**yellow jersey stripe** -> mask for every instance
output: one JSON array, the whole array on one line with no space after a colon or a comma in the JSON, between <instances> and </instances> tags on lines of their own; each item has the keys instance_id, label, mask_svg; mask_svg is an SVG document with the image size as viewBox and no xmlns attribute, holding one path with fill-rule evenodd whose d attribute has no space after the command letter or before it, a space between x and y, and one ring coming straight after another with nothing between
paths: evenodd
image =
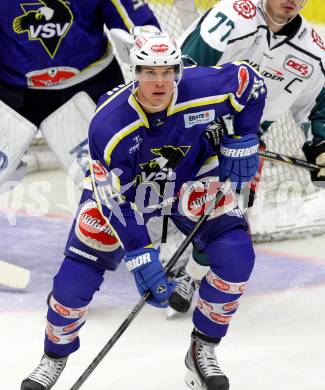
<instances>
[{"instance_id":1,"label":"yellow jersey stripe","mask_svg":"<svg viewBox=\"0 0 325 390\"><path fill-rule=\"evenodd\" d=\"M116 9L118 13L122 19L125 25L128 29L130 32L134 26L134 24L131 19L130 19L126 10L119 0L111 0Z\"/></svg>"},{"instance_id":2,"label":"yellow jersey stripe","mask_svg":"<svg viewBox=\"0 0 325 390\"><path fill-rule=\"evenodd\" d=\"M236 99L234 95L231 93L232 94L227 94L223 95L206 97L184 102L185 103L176 104L168 110L167 116L168 115L169 116L181 111L192 108L193 107L198 107L206 105L215 104L221 103L229 99L230 102L234 109L239 112L245 107L239 103Z\"/></svg>"},{"instance_id":3,"label":"yellow jersey stripe","mask_svg":"<svg viewBox=\"0 0 325 390\"><path fill-rule=\"evenodd\" d=\"M121 93L127 89L128 87L129 89L129 85L128 84L122 88L111 96L110 96L96 109L96 113L97 113L115 98Z\"/></svg>"},{"instance_id":4,"label":"yellow jersey stripe","mask_svg":"<svg viewBox=\"0 0 325 390\"><path fill-rule=\"evenodd\" d=\"M105 148L104 155L104 156L105 161L109 166L111 162L111 155L114 149L121 140L130 134L135 131L140 127L144 125L143 121L139 119L135 122L132 123L115 134L108 143Z\"/></svg>"},{"instance_id":5,"label":"yellow jersey stripe","mask_svg":"<svg viewBox=\"0 0 325 390\"><path fill-rule=\"evenodd\" d=\"M141 107L135 96L135 94L138 88L130 95L129 100L129 102L130 106L134 109L142 120L145 126L145 127L149 128L149 123L147 117L145 113Z\"/></svg>"}]
</instances>

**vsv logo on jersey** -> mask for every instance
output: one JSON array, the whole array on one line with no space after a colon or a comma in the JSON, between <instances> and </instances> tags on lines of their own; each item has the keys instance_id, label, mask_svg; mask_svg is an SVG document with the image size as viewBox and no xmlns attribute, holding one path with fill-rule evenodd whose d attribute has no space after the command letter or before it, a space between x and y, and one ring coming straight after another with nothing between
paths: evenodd
<instances>
[{"instance_id":1,"label":"vsv logo on jersey","mask_svg":"<svg viewBox=\"0 0 325 390\"><path fill-rule=\"evenodd\" d=\"M205 111L201 111L203 112L185 114L184 117L185 124L185 128L189 128L197 124L204 124L212 122L215 118L215 111L213 110L209 110Z\"/></svg>"},{"instance_id":2,"label":"vsv logo on jersey","mask_svg":"<svg viewBox=\"0 0 325 390\"><path fill-rule=\"evenodd\" d=\"M309 79L313 73L314 69L313 65L310 64L294 56L287 56L284 64L284 68L290 72L300 77L305 79Z\"/></svg>"},{"instance_id":3,"label":"vsv logo on jersey","mask_svg":"<svg viewBox=\"0 0 325 390\"><path fill-rule=\"evenodd\" d=\"M64 0L39 0L38 1L27 3L21 3L20 5L24 12L24 14L16 17L13 21L13 30L18 34L28 33L28 38L30 41L39 40L50 57L54 58L56 53L59 48L63 38L65 37L73 22L73 14Z\"/></svg>"}]
</instances>

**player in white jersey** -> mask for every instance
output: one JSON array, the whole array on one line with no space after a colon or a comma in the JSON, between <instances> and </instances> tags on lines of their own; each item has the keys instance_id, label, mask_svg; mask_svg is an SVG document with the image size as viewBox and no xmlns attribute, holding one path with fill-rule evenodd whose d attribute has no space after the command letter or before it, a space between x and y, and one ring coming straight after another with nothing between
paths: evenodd
<instances>
[{"instance_id":1,"label":"player in white jersey","mask_svg":"<svg viewBox=\"0 0 325 390\"><path fill-rule=\"evenodd\" d=\"M261 129L266 130L270 124L290 110L298 126L310 122L311 126L312 139L305 142L303 150L309 162L325 166L325 91L324 87L325 65L324 53L325 47L319 35L299 13L307 0L221 0L188 28L180 39L183 55L196 64L210 66L236 60L244 60L259 71L264 78L268 89L268 96L261 124ZM206 267L199 267L196 263L205 264L204 258L194 251L195 262L191 259L185 270L180 272L178 285L170 299L171 306L177 311L185 312L189 309L194 292L198 285L196 281L201 279L201 274L206 272ZM313 183L322 187L325 183L325 168L311 172Z\"/></svg>"}]
</instances>

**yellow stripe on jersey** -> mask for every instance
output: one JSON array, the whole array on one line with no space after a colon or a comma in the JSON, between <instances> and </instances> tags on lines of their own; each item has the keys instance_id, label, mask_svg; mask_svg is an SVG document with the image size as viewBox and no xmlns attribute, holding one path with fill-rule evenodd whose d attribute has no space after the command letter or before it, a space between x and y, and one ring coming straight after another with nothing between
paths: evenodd
<instances>
[{"instance_id":1,"label":"yellow stripe on jersey","mask_svg":"<svg viewBox=\"0 0 325 390\"><path fill-rule=\"evenodd\" d=\"M130 124L124 128L122 129L113 136L105 147L104 156L105 161L109 166L111 162L111 155L114 149L121 140L130 134L135 131L140 127L144 125L143 121L139 119L139 120Z\"/></svg>"},{"instance_id":2,"label":"yellow stripe on jersey","mask_svg":"<svg viewBox=\"0 0 325 390\"><path fill-rule=\"evenodd\" d=\"M122 88L115 93L113 89L113 95L108 97L107 100L106 100L96 109L96 113L98 113L100 110L117 97L117 96L128 88L129 88L129 84L128 84ZM109 92L111 92L110 90Z\"/></svg>"},{"instance_id":3,"label":"yellow stripe on jersey","mask_svg":"<svg viewBox=\"0 0 325 390\"><path fill-rule=\"evenodd\" d=\"M215 104L221 103L227 100L229 100L234 109L239 112L245 107L240 104L232 93L229 94L219 95L215 96L211 96L203 98L199 98L170 106L168 110L167 115L168 116L175 114L175 113L189 109L193 107L197 107Z\"/></svg>"},{"instance_id":4,"label":"yellow stripe on jersey","mask_svg":"<svg viewBox=\"0 0 325 390\"><path fill-rule=\"evenodd\" d=\"M130 19L126 10L119 0L112 0L112 2L116 9L118 13L122 19L125 25L128 29L131 33L131 31L134 26L134 24L131 19Z\"/></svg>"},{"instance_id":5,"label":"yellow stripe on jersey","mask_svg":"<svg viewBox=\"0 0 325 390\"><path fill-rule=\"evenodd\" d=\"M128 100L128 101L130 105L137 113L142 120L145 126L145 127L149 128L149 123L146 115L136 98L135 95L137 91L138 88L136 88L136 89L130 96Z\"/></svg>"},{"instance_id":6,"label":"yellow stripe on jersey","mask_svg":"<svg viewBox=\"0 0 325 390\"><path fill-rule=\"evenodd\" d=\"M200 169L195 176L197 176L196 177L207 173L216 168L219 164L219 160L217 155L215 155L208 158L201 167Z\"/></svg>"}]
</instances>

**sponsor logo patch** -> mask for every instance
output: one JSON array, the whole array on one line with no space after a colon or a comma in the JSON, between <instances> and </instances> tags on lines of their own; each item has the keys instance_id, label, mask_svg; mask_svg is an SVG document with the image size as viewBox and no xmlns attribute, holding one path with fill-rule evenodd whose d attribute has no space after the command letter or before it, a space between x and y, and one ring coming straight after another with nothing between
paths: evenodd
<instances>
[{"instance_id":1,"label":"sponsor logo patch","mask_svg":"<svg viewBox=\"0 0 325 390\"><path fill-rule=\"evenodd\" d=\"M208 110L206 111L201 111L201 112L185 114L184 117L185 124L185 128L190 128L195 125L200 124L206 124L213 121L215 118L215 111L213 110Z\"/></svg>"},{"instance_id":2,"label":"sponsor logo patch","mask_svg":"<svg viewBox=\"0 0 325 390\"><path fill-rule=\"evenodd\" d=\"M49 68L30 72L25 75L27 80L27 85L30 87L47 87L58 84L75 76L80 73L78 69L70 67L52 67L54 68Z\"/></svg>"},{"instance_id":3,"label":"sponsor logo patch","mask_svg":"<svg viewBox=\"0 0 325 390\"><path fill-rule=\"evenodd\" d=\"M217 177L207 177L188 185L183 185L180 192L180 212L191 220L196 222L208 207L212 200L214 202L214 197L221 185ZM236 203L233 193L231 192L225 195L215 207L214 211L211 214L208 219L212 219L217 217L230 211L235 207Z\"/></svg>"},{"instance_id":4,"label":"sponsor logo patch","mask_svg":"<svg viewBox=\"0 0 325 390\"><path fill-rule=\"evenodd\" d=\"M75 227L75 232L78 238L81 242L94 249L106 252L110 252L116 250L120 245L119 241L112 229L107 223L97 207L95 202L90 201L84 204L79 213Z\"/></svg>"},{"instance_id":5,"label":"sponsor logo patch","mask_svg":"<svg viewBox=\"0 0 325 390\"><path fill-rule=\"evenodd\" d=\"M238 81L239 85L237 91L236 90L236 95L239 99L242 96L246 89L249 83L249 74L247 68L241 65L238 71Z\"/></svg>"},{"instance_id":6,"label":"sponsor logo patch","mask_svg":"<svg viewBox=\"0 0 325 390\"><path fill-rule=\"evenodd\" d=\"M249 0L237 0L233 5L234 10L241 16L245 18L246 19L253 19L256 15L256 6Z\"/></svg>"},{"instance_id":7,"label":"sponsor logo patch","mask_svg":"<svg viewBox=\"0 0 325 390\"><path fill-rule=\"evenodd\" d=\"M97 160L93 160L92 163L92 167L95 179L98 182L104 182L107 180L108 176L108 172L101 162Z\"/></svg>"},{"instance_id":8,"label":"sponsor logo patch","mask_svg":"<svg viewBox=\"0 0 325 390\"><path fill-rule=\"evenodd\" d=\"M294 56L287 56L285 60L284 67L287 70L295 75L305 79L309 79L313 73L314 69L313 65L310 64Z\"/></svg>"}]
</instances>

